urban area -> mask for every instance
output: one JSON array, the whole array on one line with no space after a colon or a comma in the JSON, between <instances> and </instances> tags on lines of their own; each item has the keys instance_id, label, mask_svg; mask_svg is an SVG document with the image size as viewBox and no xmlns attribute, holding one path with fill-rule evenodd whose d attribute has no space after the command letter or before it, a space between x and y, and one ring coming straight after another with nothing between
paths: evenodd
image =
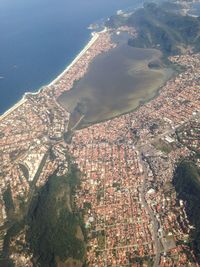
<instances>
[{"instance_id":1,"label":"urban area","mask_svg":"<svg viewBox=\"0 0 200 267\"><path fill-rule=\"evenodd\" d=\"M35 94L27 93L20 102L6 113L0 117L0 253L4 248L4 242L7 231L14 221L20 220L23 204L29 202L36 188L42 187L47 181L49 176L59 169L60 173L67 173L68 165L65 155L66 150L81 171L81 186L76 191L74 200L76 204L77 210L84 210L84 223L88 234L87 251L87 263L89 267L155 266L168 267L200 266L193 251L188 245L191 231L195 228L188 219L184 200L177 199L177 194L172 184L174 171L178 160L193 155L196 151L200 152L200 85L199 81L200 73L200 54L189 51L185 55L170 56L170 61L183 67L184 71L169 80L154 99L141 106L136 110L105 122L95 124L83 129L74 130L71 142L66 142L63 137L68 130L68 122L71 114L60 106L56 100L65 90L70 90L74 82L83 77L94 57L115 47L111 40L112 32L108 30L93 34L92 40L76 59L70 67L53 82ZM10 257L15 262L16 266L33 266L31 260L32 254L20 253L17 249L12 249ZM18 240L24 240L24 235L20 234L11 240L10 246L16 248ZM129 31L136 35L135 30L124 27L117 31ZM200 161L197 157L195 164L200 168Z\"/></svg>"}]
</instances>

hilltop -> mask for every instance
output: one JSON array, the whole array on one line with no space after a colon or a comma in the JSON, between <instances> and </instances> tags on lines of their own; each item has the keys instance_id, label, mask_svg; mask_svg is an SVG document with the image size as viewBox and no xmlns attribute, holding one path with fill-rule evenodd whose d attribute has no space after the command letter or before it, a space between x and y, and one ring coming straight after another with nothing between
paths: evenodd
<instances>
[{"instance_id":1,"label":"hilltop","mask_svg":"<svg viewBox=\"0 0 200 267\"><path fill-rule=\"evenodd\" d=\"M181 14L182 13L176 13L170 8L166 9L166 5L158 5L153 3L149 3L144 5L144 7L138 10L132 14L128 16L114 16L108 21L107 26L112 27L117 27L122 25L126 25L135 27L138 33L137 37L129 40L129 45L136 47L145 48L157 48L161 50L165 55L173 55L177 54L184 53L187 48L192 48L196 51L200 51L200 18Z\"/></svg>"}]
</instances>

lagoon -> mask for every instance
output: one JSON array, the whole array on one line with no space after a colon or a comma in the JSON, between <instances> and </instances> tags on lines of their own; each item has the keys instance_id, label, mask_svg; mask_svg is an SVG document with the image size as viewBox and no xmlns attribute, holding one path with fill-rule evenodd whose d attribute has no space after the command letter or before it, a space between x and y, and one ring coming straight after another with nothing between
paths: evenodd
<instances>
[{"instance_id":1,"label":"lagoon","mask_svg":"<svg viewBox=\"0 0 200 267\"><path fill-rule=\"evenodd\" d=\"M36 91L42 86L47 84L60 74L86 44L90 38L91 31L87 29L90 24L112 15L119 9L126 9L130 7L134 8L142 4L142 0L58 0L14 0L1 0L0 3L0 100L0 115L4 112L21 98L25 91Z\"/></svg>"},{"instance_id":2,"label":"lagoon","mask_svg":"<svg viewBox=\"0 0 200 267\"><path fill-rule=\"evenodd\" d=\"M163 86L166 81L170 78L173 72L171 69L164 66L161 60L162 55L160 51L155 49L143 49L130 47L126 44L124 44L96 57L90 65L89 69L85 76L79 81L74 86L70 91L66 91L58 98L58 102L68 111L72 113L76 111L77 107L81 107L84 117L80 125L84 126L109 119L114 117L131 111L137 108L142 103L149 100L155 96L159 88Z\"/></svg>"}]
</instances>

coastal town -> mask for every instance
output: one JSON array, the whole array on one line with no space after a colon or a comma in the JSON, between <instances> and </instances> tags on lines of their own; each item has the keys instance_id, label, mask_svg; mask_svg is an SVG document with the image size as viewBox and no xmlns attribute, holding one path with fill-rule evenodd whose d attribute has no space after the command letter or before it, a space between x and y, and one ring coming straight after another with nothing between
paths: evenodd
<instances>
[{"instance_id":1,"label":"coastal town","mask_svg":"<svg viewBox=\"0 0 200 267\"><path fill-rule=\"evenodd\" d=\"M199 152L200 146L199 134L196 139L190 138L184 139L188 146L179 147L178 142L175 138L175 130L191 123L199 130L199 112L200 106L198 78L198 72L200 61L200 55L189 55L170 58L171 60L185 66L187 61L187 70L166 84L158 97L140 108L135 112L114 119L105 123L98 124L75 133L72 144L72 153L84 175L81 189L77 195L77 204L82 209L86 207L85 221L90 231L91 248L88 252L89 266L148 266L155 256L159 266L199 266L189 248L185 245L175 245L181 241L187 243L189 232L192 227L189 223L183 202L176 204L176 194L171 185L175 165L178 158L187 156L192 152L188 145L192 146ZM187 131L193 131L191 126Z\"/></svg>"},{"instance_id":2,"label":"coastal town","mask_svg":"<svg viewBox=\"0 0 200 267\"><path fill-rule=\"evenodd\" d=\"M132 112L85 128L74 130L71 142L66 142L63 135L67 133L70 113L58 104L56 100L64 91L72 89L74 82L82 78L87 71L92 60L101 53L105 53L117 45L111 41L112 30L105 30L99 33L94 33L92 39L74 61L58 78L35 94L27 93L19 104L0 117L0 229L0 258L7 256L5 252L5 239L8 229L22 218L26 206L31 200L36 189L41 188L47 181L49 176L58 170L62 174L67 173L68 167L65 154L68 153L81 171L81 186L76 190L74 201L78 210L84 210L84 224L88 235L87 250L87 266L92 267L154 266L171 267L200 266L195 254L189 245L190 234L194 227L188 220L184 201L178 200L176 192L172 185L173 174L178 160L200 151L200 140L199 136L200 126L200 54L189 51L183 55L169 57L171 63L181 66L183 70L177 75L171 78L160 90L156 97ZM25 266L32 267L32 254L28 252L22 252L17 249L17 241L25 242L24 232L17 236L12 238L10 257L17 267ZM133 36L137 34L134 28L120 27L116 32L127 31ZM200 160L196 159L196 163L200 168Z\"/></svg>"},{"instance_id":3,"label":"coastal town","mask_svg":"<svg viewBox=\"0 0 200 267\"><path fill-rule=\"evenodd\" d=\"M0 147L1 151L0 155L1 159L1 169L5 176L1 181L3 189L9 182L14 196L25 190L28 186L28 182L35 180L35 176L40 165L48 155L49 146L54 142L56 146L57 141L62 141L63 134L67 130L67 126L70 114L61 107L56 101L57 96L61 94L63 90L69 90L72 86L74 82L82 77L87 70L90 61L98 54L109 49L114 46L109 41L109 34L105 32L105 33L96 34L92 39L92 41L78 61L73 64L72 67L57 80L50 85L44 88L37 94L26 94L23 99L18 105L7 112L0 118ZM39 185L45 182L49 175L49 171L51 172L57 167L50 164L51 167L47 167L46 178L40 175ZM28 178L24 176L24 170L28 169L29 176ZM22 184L19 179L20 174L24 177ZM100 34L102 38L97 38ZM15 178L10 178L14 176Z\"/></svg>"}]
</instances>

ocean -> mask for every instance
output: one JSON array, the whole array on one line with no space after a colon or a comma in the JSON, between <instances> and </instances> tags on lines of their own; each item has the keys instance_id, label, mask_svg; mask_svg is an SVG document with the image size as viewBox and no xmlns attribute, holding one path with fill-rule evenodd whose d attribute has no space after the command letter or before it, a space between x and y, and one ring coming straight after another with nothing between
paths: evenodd
<instances>
[{"instance_id":1,"label":"ocean","mask_svg":"<svg viewBox=\"0 0 200 267\"><path fill-rule=\"evenodd\" d=\"M47 0L0 0L0 115L4 112L19 100L26 91L32 92L47 84L51 81L60 73L61 73L90 39L91 31L87 29L90 24L110 16L120 9L124 10L136 7L141 4L141 0Z\"/></svg>"}]
</instances>

